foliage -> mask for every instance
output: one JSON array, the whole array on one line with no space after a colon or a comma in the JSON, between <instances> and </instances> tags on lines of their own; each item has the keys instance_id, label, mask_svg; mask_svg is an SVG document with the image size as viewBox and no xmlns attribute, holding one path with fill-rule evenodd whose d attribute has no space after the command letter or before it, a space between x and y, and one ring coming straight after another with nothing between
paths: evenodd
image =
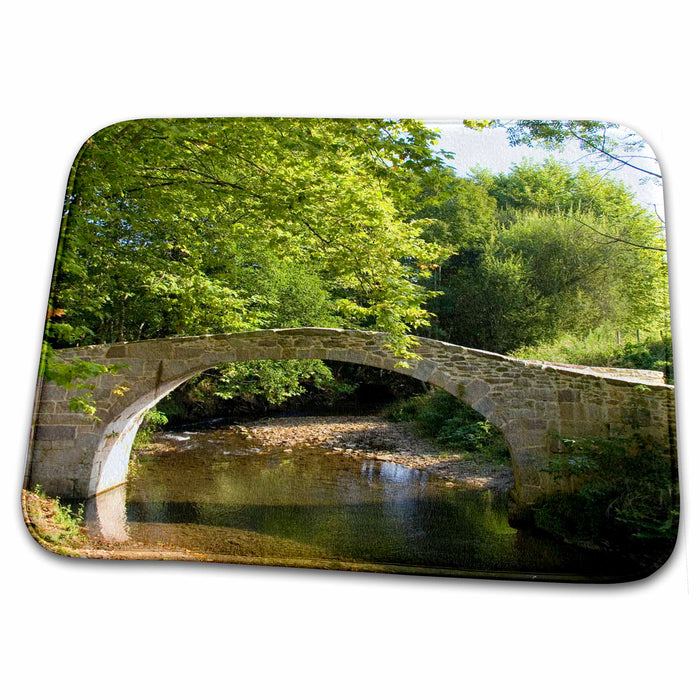
<instances>
[{"instance_id":1,"label":"foliage","mask_svg":"<svg viewBox=\"0 0 700 700\"><path fill-rule=\"evenodd\" d=\"M566 452L550 462L550 472L557 478L573 478L581 480L582 485L575 494L560 494L543 498L535 507L535 522L537 526L576 541L611 548L624 548L631 542L642 540L674 540L677 532L679 509L678 484L674 464L658 445L644 436L636 434L631 437L583 438L563 440Z\"/></svg>"},{"instance_id":2,"label":"foliage","mask_svg":"<svg viewBox=\"0 0 700 700\"><path fill-rule=\"evenodd\" d=\"M81 411L97 420L95 406L92 400L92 392L95 386L90 380L103 373L115 373L122 365L104 365L73 358L67 361L58 360L50 342L72 343L81 335L89 333L87 328L75 328L66 323L58 323L54 320L65 315L65 311L49 305L40 364L40 375L75 394L69 401L70 410Z\"/></svg>"},{"instance_id":3,"label":"foliage","mask_svg":"<svg viewBox=\"0 0 700 700\"><path fill-rule=\"evenodd\" d=\"M67 200L65 234L54 299L67 312L60 322L91 329L97 342L273 327L295 321L284 318L288 296L309 299L323 321L340 316L344 322L389 331L397 353L408 353L404 332L425 322L426 314L420 307L428 294L415 281L447 252L420 238L420 224L403 220L420 175L440 163L431 149L436 135L413 120L210 119L206 120L145 120L112 125L87 141L77 161L74 187ZM310 285L319 293L308 296Z\"/></svg>"},{"instance_id":4,"label":"foliage","mask_svg":"<svg viewBox=\"0 0 700 700\"><path fill-rule=\"evenodd\" d=\"M468 452L485 452L495 457L507 457L509 453L501 433L478 413L451 395L441 390L434 390L396 403L386 413L388 419L396 421L415 421L421 433L448 447Z\"/></svg>"},{"instance_id":5,"label":"foliage","mask_svg":"<svg viewBox=\"0 0 700 700\"><path fill-rule=\"evenodd\" d=\"M647 150L645 141L635 132L621 125L607 122L578 120L517 120L492 122L493 126L505 127L511 145L537 146L559 150L569 143L576 143L584 153L595 157L596 161L608 172L629 168L637 171L642 179L660 181L661 177L656 160Z\"/></svg>"},{"instance_id":6,"label":"foliage","mask_svg":"<svg viewBox=\"0 0 700 700\"><path fill-rule=\"evenodd\" d=\"M509 352L520 346L550 340L562 333L580 333L608 322L626 330L642 327L662 327L667 316L667 288L659 283L665 281L664 263L659 253L620 246L601 245L586 227L563 216L523 212L507 227L480 244L462 251L443 268L441 282L444 294L428 307L436 313L440 330L450 342L500 352Z\"/></svg>"},{"instance_id":7,"label":"foliage","mask_svg":"<svg viewBox=\"0 0 700 700\"><path fill-rule=\"evenodd\" d=\"M534 346L520 348L512 353L517 358L594 366L609 366L652 370L664 372L667 382L673 382L673 356L670 336L654 334L644 339L627 341L619 345L617 339L617 333L610 327L605 326L592 330L582 337L566 334L560 336L550 343L544 343Z\"/></svg>"},{"instance_id":8,"label":"foliage","mask_svg":"<svg viewBox=\"0 0 700 700\"><path fill-rule=\"evenodd\" d=\"M224 369L217 385L216 396L225 399L241 398L250 399L256 396L262 396L269 405L276 406L282 404L289 398L300 395L304 391L303 382L308 379L315 387L328 387L334 384L334 379L330 369L320 360L297 360L279 361L265 360L234 363Z\"/></svg>"},{"instance_id":9,"label":"foliage","mask_svg":"<svg viewBox=\"0 0 700 700\"><path fill-rule=\"evenodd\" d=\"M30 530L37 540L46 544L51 548L59 552L65 547L77 546L85 540L82 529L83 515L82 505L74 512L70 505L62 505L59 499L49 498L39 484L30 492L23 492L24 507Z\"/></svg>"},{"instance_id":10,"label":"foliage","mask_svg":"<svg viewBox=\"0 0 700 700\"><path fill-rule=\"evenodd\" d=\"M133 445L134 449L139 449L149 445L155 433L168 423L168 417L165 413L158 409L154 408L147 411L144 415L138 431L135 437Z\"/></svg>"},{"instance_id":11,"label":"foliage","mask_svg":"<svg viewBox=\"0 0 700 700\"><path fill-rule=\"evenodd\" d=\"M447 172L435 147L437 135L416 120L264 119L153 119L113 124L87 140L75 162L64 210L61 244L50 309L57 309L48 326L47 341L54 347L278 327L315 326L364 327L386 331L398 359L412 356L407 332L427 323L425 301L432 293L419 283L449 252L447 248L421 237L424 224L412 216L416 194L427 187L437 193ZM305 378L289 365L289 390ZM51 376L53 363L49 355L45 366Z\"/></svg>"},{"instance_id":12,"label":"foliage","mask_svg":"<svg viewBox=\"0 0 700 700\"><path fill-rule=\"evenodd\" d=\"M606 178L588 168L583 167L573 168L549 158L544 163L536 163L526 160L512 167L510 173L494 175L483 169L475 169L474 174L475 182L484 187L499 205L501 219L507 223L510 219L509 212L521 210L535 210L542 213L566 215L574 221L585 220L590 230L600 238L599 243L615 242L642 249L664 251L663 228L657 218L636 202L634 196L622 182Z\"/></svg>"},{"instance_id":13,"label":"foliage","mask_svg":"<svg viewBox=\"0 0 700 700\"><path fill-rule=\"evenodd\" d=\"M474 180L468 180L449 173L439 182L439 190L427 185L418 197L415 216L423 221L423 238L449 248L454 252L479 242L490 235L496 224L496 210L497 200L491 195L486 187Z\"/></svg>"},{"instance_id":14,"label":"foliage","mask_svg":"<svg viewBox=\"0 0 700 700\"><path fill-rule=\"evenodd\" d=\"M550 341L562 333L581 334L605 323L614 323L621 331L642 328L663 330L668 326L668 289L665 257L657 220L635 203L631 194L622 186L585 169L573 170L552 161L537 165L527 163L514 167L509 174L495 176L483 170L476 172L469 210L463 198L454 197L430 213L441 225L429 224L426 231L441 231L457 253L445 262L430 282L432 289L443 293L429 301L428 309L435 314L429 334L455 343L505 353L522 346Z\"/></svg>"},{"instance_id":15,"label":"foliage","mask_svg":"<svg viewBox=\"0 0 700 700\"><path fill-rule=\"evenodd\" d=\"M524 163L503 176L478 170L471 180L455 177L436 148L437 134L416 120L256 119L151 119L114 124L89 138L75 162L64 212L60 252L47 325L45 375L78 392L73 406L90 412L90 378L110 368L69 363L58 368L50 348L188 334L231 332L262 328L310 326L359 327L387 331L397 361L411 356L410 332L422 332L452 342L502 352L547 341L565 332L580 335L606 322L624 330L665 328L668 310L666 273L658 222L640 208L626 188L585 169L572 170L552 161L539 165ZM192 395L207 392L249 400L262 397L278 403L328 379L320 364L260 364L253 369L235 365L202 377ZM532 137L555 139L553 122L548 133L528 125ZM471 128L486 128L490 122L465 122ZM584 123L590 137L601 123Z\"/></svg>"},{"instance_id":16,"label":"foliage","mask_svg":"<svg viewBox=\"0 0 700 700\"><path fill-rule=\"evenodd\" d=\"M356 384L333 371L323 361L299 360L276 361L267 360L234 363L202 373L179 387L161 401L158 406L171 423L179 424L225 416L244 414L259 414L271 408L290 410L301 410L312 399L316 405L333 405L355 390Z\"/></svg>"},{"instance_id":17,"label":"foliage","mask_svg":"<svg viewBox=\"0 0 700 700\"><path fill-rule=\"evenodd\" d=\"M92 395L95 385L91 380L102 374L109 373L114 374L121 368L121 364L104 365L74 358L66 362L57 360L54 350L47 342L43 342L42 349L41 365L44 378L76 394L69 399L69 410L82 412L90 416L95 420L99 420L95 414L96 408L92 400Z\"/></svg>"},{"instance_id":18,"label":"foliage","mask_svg":"<svg viewBox=\"0 0 700 700\"><path fill-rule=\"evenodd\" d=\"M602 243L596 231L592 230L583 215L578 221L566 215L549 215L537 213L523 213L502 233L501 244L513 254L522 256L525 261L538 299L547 301L548 322L558 322L562 327L577 328L600 324L604 320L616 322L619 327L633 329L645 323L662 324L668 309L667 284L660 286L659 281L666 282L665 262L661 252L633 247L614 242ZM605 230L606 224L596 223L598 229Z\"/></svg>"}]
</instances>

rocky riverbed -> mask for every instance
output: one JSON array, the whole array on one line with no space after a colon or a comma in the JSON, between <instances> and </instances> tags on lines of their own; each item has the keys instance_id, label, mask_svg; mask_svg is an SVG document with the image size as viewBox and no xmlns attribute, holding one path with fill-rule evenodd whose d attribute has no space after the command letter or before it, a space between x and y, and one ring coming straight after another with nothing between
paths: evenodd
<instances>
[{"instance_id":1,"label":"rocky riverbed","mask_svg":"<svg viewBox=\"0 0 700 700\"><path fill-rule=\"evenodd\" d=\"M417 436L415 426L410 423L392 423L378 416L301 416L297 417L274 417L232 425L229 429L238 431L262 453L293 451L295 447L310 446L327 448L328 453L343 452L367 459L373 459L402 465L409 468L424 469L446 480L448 485L505 491L514 485L511 466L476 454L467 456L458 453L441 451L433 442Z\"/></svg>"}]
</instances>

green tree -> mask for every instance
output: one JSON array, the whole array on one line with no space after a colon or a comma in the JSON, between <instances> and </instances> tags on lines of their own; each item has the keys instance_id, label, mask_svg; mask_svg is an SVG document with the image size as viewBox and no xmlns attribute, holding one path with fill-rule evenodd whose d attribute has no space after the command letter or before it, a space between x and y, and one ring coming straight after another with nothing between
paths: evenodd
<instances>
[{"instance_id":1,"label":"green tree","mask_svg":"<svg viewBox=\"0 0 700 700\"><path fill-rule=\"evenodd\" d=\"M436 187L445 169L435 149L436 133L414 120L258 119L141 120L115 124L87 140L75 162L65 206L58 267L50 303L63 314L51 319L46 338L54 346L134 340L175 335L241 331L246 329L311 325L359 326L388 332L397 359L411 355L407 332L429 322L424 306L431 293L420 281L448 254L448 249L421 237L423 224L412 217L415 197L428 181ZM290 387L307 369L291 368ZM48 376L53 372L49 347L45 366ZM282 385L278 375L269 388Z\"/></svg>"},{"instance_id":2,"label":"green tree","mask_svg":"<svg viewBox=\"0 0 700 700\"><path fill-rule=\"evenodd\" d=\"M457 254L441 266L439 282L433 285L443 294L428 303L435 316L430 333L456 343L502 352L552 339L562 333L584 333L606 322L621 330L640 328L661 330L668 324L668 289L663 242L656 219L636 203L631 193L620 183L606 179L586 168L572 169L551 160L541 164L525 162L507 174L495 175L483 170L474 173L474 192L487 193L499 207L477 227L458 227L465 235L456 237L450 227L461 218L448 208L434 214L441 222L426 229L442 235L435 238L457 244ZM449 204L469 215L464 201L454 199Z\"/></svg>"},{"instance_id":3,"label":"green tree","mask_svg":"<svg viewBox=\"0 0 700 700\"><path fill-rule=\"evenodd\" d=\"M476 181L457 177L452 171L447 171L436 185L430 183L417 199L417 209L415 216L424 221L423 238L454 251L460 250L488 237L495 227L497 201L482 184Z\"/></svg>"},{"instance_id":4,"label":"green tree","mask_svg":"<svg viewBox=\"0 0 700 700\"><path fill-rule=\"evenodd\" d=\"M272 325L281 300L259 292L272 290L279 275L289 277L290 264L322 288L328 305L323 314L391 332L397 353L408 350L402 335L427 320L421 305L428 295L416 281L426 267L444 257L445 250L420 238L420 225L403 219L419 174L439 162L431 150L435 135L417 122L258 119L216 120L146 120L112 125L88 140L76 162L75 183L67 200L65 233L53 303L67 311L60 323L90 329L83 340L114 341L175 334L241 330Z\"/></svg>"},{"instance_id":5,"label":"green tree","mask_svg":"<svg viewBox=\"0 0 700 700\"><path fill-rule=\"evenodd\" d=\"M622 182L607 178L586 167L573 168L549 158L543 164L525 160L520 164L512 167L509 173L494 175L485 170L475 170L475 181L487 190L497 201L501 215L501 219L507 221L509 213L519 210L535 210L549 213L566 214L573 220L588 217L588 226L602 238L601 242L616 240L634 247L648 248L665 251L663 229L657 217L636 202L634 196ZM594 225L597 220L607 225L607 233Z\"/></svg>"},{"instance_id":6,"label":"green tree","mask_svg":"<svg viewBox=\"0 0 700 700\"><path fill-rule=\"evenodd\" d=\"M598 121L582 120L528 120L500 121L491 122L491 126L506 128L510 145L538 146L555 150L561 150L570 143L576 143L585 154L592 155L599 167L606 172L611 172L629 168L639 173L641 178L661 182L661 175L655 157L646 150L646 143L637 133L619 124Z\"/></svg>"}]
</instances>

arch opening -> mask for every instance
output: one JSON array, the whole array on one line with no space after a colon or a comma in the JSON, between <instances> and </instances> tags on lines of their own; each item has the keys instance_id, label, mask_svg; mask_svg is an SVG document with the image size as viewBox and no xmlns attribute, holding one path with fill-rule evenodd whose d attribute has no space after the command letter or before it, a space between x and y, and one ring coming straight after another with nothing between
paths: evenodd
<instances>
[{"instance_id":1,"label":"arch opening","mask_svg":"<svg viewBox=\"0 0 700 700\"><path fill-rule=\"evenodd\" d=\"M145 414L173 392L191 380L210 370L217 368L221 364L215 364L162 383L154 390L142 395L123 408L117 416L105 427L95 454L90 482L90 495L97 495L126 483L132 446ZM410 379L427 394L438 391L448 395L483 419L486 424L502 435L510 460L510 468L513 469L512 450L507 437L497 422L489 420L486 415L467 400L463 386L450 381L447 377L435 376L426 379L420 372L417 378L415 368L391 366L389 369L385 358L380 358L376 361L360 363L354 360L332 360L331 364L341 366L355 366L379 370L380 373L387 372L391 375L401 375ZM325 358L310 358L305 352L304 359L327 359ZM452 443L451 447L457 449L456 445ZM293 357L284 359L298 359Z\"/></svg>"}]
</instances>

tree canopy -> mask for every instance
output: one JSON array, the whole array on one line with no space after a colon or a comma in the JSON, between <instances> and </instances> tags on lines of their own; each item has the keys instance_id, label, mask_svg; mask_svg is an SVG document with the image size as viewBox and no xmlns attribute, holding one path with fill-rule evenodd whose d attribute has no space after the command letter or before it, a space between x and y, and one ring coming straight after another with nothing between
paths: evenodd
<instances>
[{"instance_id":1,"label":"tree canopy","mask_svg":"<svg viewBox=\"0 0 700 700\"><path fill-rule=\"evenodd\" d=\"M421 224L405 218L420 179L439 167L438 155L432 150L436 135L416 121L267 119L145 120L114 125L89 138L77 160L73 188L66 203L64 238L52 306L66 310L58 323L74 327L81 342L109 342L179 334L236 331L248 328L330 323L359 324L390 332L398 353L407 351L404 333L427 322L423 303L429 294L417 281L448 254L447 248L421 238Z\"/></svg>"},{"instance_id":2,"label":"tree canopy","mask_svg":"<svg viewBox=\"0 0 700 700\"><path fill-rule=\"evenodd\" d=\"M551 160L538 164L525 161L502 175L478 169L469 185L480 195L468 197L469 205L457 194L432 212L457 246L457 254L447 260L433 280L433 288L442 293L428 303L435 316L431 332L452 342L507 353L523 346L549 340L562 333L582 333L608 323L619 329L662 328L668 324L667 281L663 239L656 218L636 202L623 184L582 167L577 170ZM478 218L473 210L476 201L481 202Z\"/></svg>"},{"instance_id":3,"label":"tree canopy","mask_svg":"<svg viewBox=\"0 0 700 700\"><path fill-rule=\"evenodd\" d=\"M457 177L447 164L448 155L438 150L438 134L417 120L251 119L148 119L115 124L89 138L75 161L64 210L61 245L49 309L44 375L68 387L89 389L89 377L108 368L56 365L51 347L280 327L309 326L363 327L387 332L398 361L411 355L410 333L427 333L456 343L500 352L613 323L619 328L657 327L667 322L667 288L663 238L659 223L622 184L586 168L572 168L550 160L538 165L526 161L499 175L480 169L469 178ZM303 380L324 384L332 380L322 362L272 363L224 368L205 383L222 398L262 391L273 402L300 393ZM601 122L519 123L512 139L557 145L572 132L600 146ZM474 121L466 125L482 129L487 123Z\"/></svg>"},{"instance_id":4,"label":"tree canopy","mask_svg":"<svg viewBox=\"0 0 700 700\"><path fill-rule=\"evenodd\" d=\"M499 120L491 123L492 126L500 126L506 128L510 145L538 146L558 150L570 143L576 143L582 152L594 157L594 162L598 163L606 172L614 172L625 168L629 168L639 173L640 177L660 182L661 176L655 157L645 152L646 142L634 131L622 125L608 122L585 120L521 120L509 121Z\"/></svg>"}]
</instances>

